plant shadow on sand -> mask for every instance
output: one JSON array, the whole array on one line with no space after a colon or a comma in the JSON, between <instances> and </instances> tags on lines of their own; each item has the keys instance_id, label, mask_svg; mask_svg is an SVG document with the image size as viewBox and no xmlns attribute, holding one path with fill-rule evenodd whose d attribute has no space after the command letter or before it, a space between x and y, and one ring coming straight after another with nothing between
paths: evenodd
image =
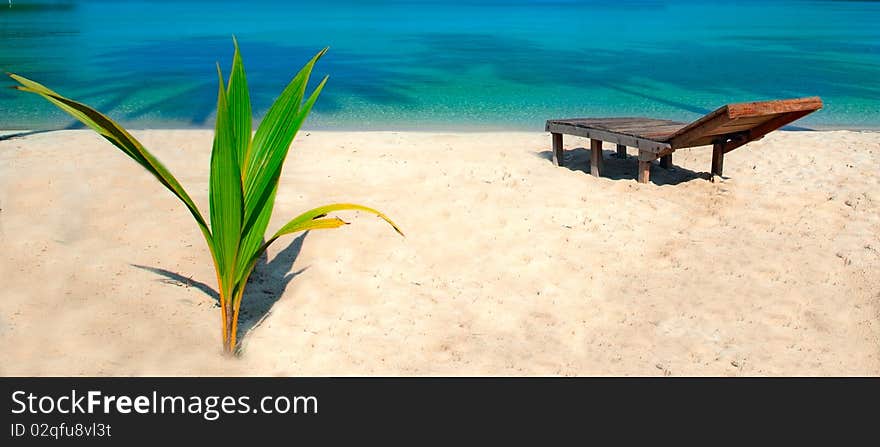
<instances>
[{"instance_id":1,"label":"plant shadow on sand","mask_svg":"<svg viewBox=\"0 0 880 447\"><path fill-rule=\"evenodd\" d=\"M308 231L294 239L270 261L265 251L260 257L248 283L240 310L239 330L243 334L239 339L238 352L250 332L258 327L271 313L272 307L282 296L288 285L293 279L306 271L309 267L304 267L292 272L291 270L299 255ZM162 268L131 264L134 267L152 272L163 277L157 281L178 286L189 287L194 287L210 297L215 302L215 306L219 308L219 293L209 285L171 271Z\"/></svg>"},{"instance_id":2,"label":"plant shadow on sand","mask_svg":"<svg viewBox=\"0 0 880 447\"><path fill-rule=\"evenodd\" d=\"M637 157L631 154L627 155L626 159L618 158L616 151L603 150L603 159L601 177L616 180L626 179L631 180L637 179ZM655 161L651 171L650 183L657 185L675 185L697 179L707 180L711 178L711 174L707 172L697 172L675 165L673 155L673 166L669 169L661 168ZM564 150L565 163L563 167L573 171L583 172L590 175L590 150L582 147ZM552 160L552 151L545 150L534 154L539 157L548 161Z\"/></svg>"}]
</instances>

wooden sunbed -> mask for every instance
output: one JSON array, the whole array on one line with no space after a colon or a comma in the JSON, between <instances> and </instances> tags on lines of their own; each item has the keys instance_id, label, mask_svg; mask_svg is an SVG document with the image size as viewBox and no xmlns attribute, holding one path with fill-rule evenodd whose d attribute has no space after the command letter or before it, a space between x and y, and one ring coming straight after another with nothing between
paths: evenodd
<instances>
[{"instance_id":1,"label":"wooden sunbed","mask_svg":"<svg viewBox=\"0 0 880 447\"><path fill-rule=\"evenodd\" d=\"M724 154L738 148L821 108L823 103L819 97L804 98L732 104L724 106L689 124L674 121L645 118L588 118L547 120L545 130L552 134L553 161L559 166L564 165L562 135L566 134L591 138L591 174L598 177L602 169L602 142L616 143L618 156L626 157L626 147L638 148L638 181L646 184L649 180L651 163L659 158L661 167L667 168L671 166L673 152L678 149L700 146L713 145L711 173L722 176Z\"/></svg>"}]
</instances>

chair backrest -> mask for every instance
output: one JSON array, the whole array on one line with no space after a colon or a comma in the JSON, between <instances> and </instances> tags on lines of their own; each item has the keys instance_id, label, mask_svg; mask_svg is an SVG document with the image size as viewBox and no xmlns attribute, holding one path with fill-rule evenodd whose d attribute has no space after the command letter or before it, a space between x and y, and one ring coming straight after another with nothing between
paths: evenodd
<instances>
[{"instance_id":1,"label":"chair backrest","mask_svg":"<svg viewBox=\"0 0 880 447\"><path fill-rule=\"evenodd\" d=\"M822 108L823 104L819 97L802 98L731 104L722 107L685 126L664 139L674 148L680 148L706 145L736 138L741 141L753 141L806 115Z\"/></svg>"}]
</instances>

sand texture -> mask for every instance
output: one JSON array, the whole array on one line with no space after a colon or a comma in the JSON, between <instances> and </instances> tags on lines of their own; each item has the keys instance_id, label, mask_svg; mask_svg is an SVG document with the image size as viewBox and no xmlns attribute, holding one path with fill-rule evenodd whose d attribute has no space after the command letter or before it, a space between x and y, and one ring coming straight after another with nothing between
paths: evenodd
<instances>
[{"instance_id":1,"label":"sand texture","mask_svg":"<svg viewBox=\"0 0 880 447\"><path fill-rule=\"evenodd\" d=\"M74 130L0 138L0 375L879 375L880 364L880 134L868 132L779 132L727 154L724 179L706 180L712 151L705 147L675 152L674 171L653 167L652 184L637 184L633 149L626 161L612 157L613 147L606 144L605 178L589 176L587 140L566 136L568 168L553 167L546 133L301 132L285 168L270 231L307 208L334 202L357 202L388 212L408 235L403 239L373 215L340 213L352 226L279 240L257 270L246 296L241 326L248 330L240 359L221 355L219 310L214 304L215 276L208 251L189 213L145 171L93 132ZM212 132L199 130L150 130L134 132L178 177L207 215L208 164Z\"/></svg>"}]
</instances>

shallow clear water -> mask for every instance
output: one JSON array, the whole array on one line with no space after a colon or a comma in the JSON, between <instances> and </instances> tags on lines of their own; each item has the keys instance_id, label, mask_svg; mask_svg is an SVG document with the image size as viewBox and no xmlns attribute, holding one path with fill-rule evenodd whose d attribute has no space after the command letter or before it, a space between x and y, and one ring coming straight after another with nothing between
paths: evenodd
<instances>
[{"instance_id":1,"label":"shallow clear water","mask_svg":"<svg viewBox=\"0 0 880 447\"><path fill-rule=\"evenodd\" d=\"M495 0L287 1L14 1L14 7L0 6L0 69L23 74L69 96L91 104L133 127L211 127L216 98L215 60L228 70L232 51L231 34L239 38L257 115L262 114L294 73L316 50L329 45L331 49L316 71L332 77L306 127L342 129L453 129L510 128L541 131L546 118L581 116L647 116L688 121L727 102L820 95L826 108L796 123L800 126L819 128L880 128L880 2L848 1L709 2L688 0L640 1ZM0 129L40 129L70 126L71 120L37 97L5 89L0 90Z\"/></svg>"}]
</instances>

